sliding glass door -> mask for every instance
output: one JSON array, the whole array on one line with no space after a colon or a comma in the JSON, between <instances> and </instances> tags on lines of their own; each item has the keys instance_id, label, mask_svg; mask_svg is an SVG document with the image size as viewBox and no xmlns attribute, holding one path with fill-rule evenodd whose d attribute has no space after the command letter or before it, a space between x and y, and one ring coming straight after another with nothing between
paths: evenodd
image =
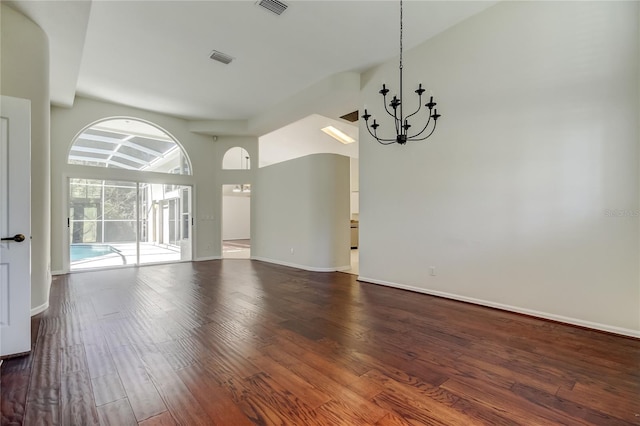
<instances>
[{"instance_id":1,"label":"sliding glass door","mask_svg":"<svg viewBox=\"0 0 640 426\"><path fill-rule=\"evenodd\" d=\"M186 260L191 260L191 187L187 186L141 183L139 195L140 215L140 264Z\"/></svg>"},{"instance_id":2,"label":"sliding glass door","mask_svg":"<svg viewBox=\"0 0 640 426\"><path fill-rule=\"evenodd\" d=\"M70 270L177 261L191 260L191 188L187 186L90 179L74 179L69 180L69 206Z\"/></svg>"}]
</instances>

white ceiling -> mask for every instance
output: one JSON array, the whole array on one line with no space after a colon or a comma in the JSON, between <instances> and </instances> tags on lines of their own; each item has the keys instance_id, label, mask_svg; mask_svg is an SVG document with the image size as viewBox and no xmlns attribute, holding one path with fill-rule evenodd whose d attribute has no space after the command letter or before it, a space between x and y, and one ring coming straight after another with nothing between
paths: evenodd
<instances>
[{"instance_id":1,"label":"white ceiling","mask_svg":"<svg viewBox=\"0 0 640 426\"><path fill-rule=\"evenodd\" d=\"M399 47L399 1L373 0L283 0L290 6L280 17L258 6L255 0L214 1L210 0L183 1L146 0L142 1L90 0L2 0L36 22L49 35L51 58L50 62L51 98L53 104L70 107L77 95L189 119L192 131L205 134L252 134L260 136L260 166L296 157L291 153L348 151L357 157L357 143L350 147L331 146L334 141L319 131L318 123L334 120L334 125L357 135L357 126L336 118L358 108L360 72L397 56ZM408 50L440 32L489 7L498 1L406 0L404 4L404 49ZM223 65L208 58L214 49L236 58L230 65Z\"/></svg>"},{"instance_id":2,"label":"white ceiling","mask_svg":"<svg viewBox=\"0 0 640 426\"><path fill-rule=\"evenodd\" d=\"M316 113L260 137L259 156L259 168L280 162L316 153L334 153L358 159L358 143L343 144L320 130L325 127L332 125L357 141L359 129L354 125L343 120L331 119Z\"/></svg>"},{"instance_id":3,"label":"white ceiling","mask_svg":"<svg viewBox=\"0 0 640 426\"><path fill-rule=\"evenodd\" d=\"M91 2L86 0L70 1L22 1L2 0L2 3L7 4L22 13L40 26L48 36L50 48L50 95L53 104L71 107L73 105L80 68L91 6Z\"/></svg>"},{"instance_id":4,"label":"white ceiling","mask_svg":"<svg viewBox=\"0 0 640 426\"><path fill-rule=\"evenodd\" d=\"M41 26L49 34L51 49L52 103L68 105L75 94L141 108L190 119L211 120L246 119L256 116L311 85L339 72L364 70L398 54L399 1L367 1L287 0L289 7L280 17L258 6L254 0L214 1L44 1L17 0L4 2L18 9ZM405 49L409 48L495 3L479 1L405 1ZM223 65L208 58L214 48L237 58L229 65Z\"/></svg>"}]
</instances>

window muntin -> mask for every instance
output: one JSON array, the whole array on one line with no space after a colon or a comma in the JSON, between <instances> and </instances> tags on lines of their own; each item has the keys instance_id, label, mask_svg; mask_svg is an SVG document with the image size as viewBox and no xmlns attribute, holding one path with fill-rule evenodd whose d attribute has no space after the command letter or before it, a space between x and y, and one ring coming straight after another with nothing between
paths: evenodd
<instances>
[{"instance_id":1,"label":"window muntin","mask_svg":"<svg viewBox=\"0 0 640 426\"><path fill-rule=\"evenodd\" d=\"M163 130L142 121L131 119L109 119L95 124L81 132L73 143L68 155L68 163L89 166L133 170L186 175L191 175L191 171L187 157L177 142Z\"/></svg>"}]
</instances>

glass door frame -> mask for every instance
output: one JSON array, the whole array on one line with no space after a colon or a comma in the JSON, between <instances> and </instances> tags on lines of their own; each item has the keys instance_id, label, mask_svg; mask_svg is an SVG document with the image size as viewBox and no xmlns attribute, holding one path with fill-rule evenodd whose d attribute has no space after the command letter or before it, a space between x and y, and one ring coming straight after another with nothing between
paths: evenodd
<instances>
[{"instance_id":1,"label":"glass door frame","mask_svg":"<svg viewBox=\"0 0 640 426\"><path fill-rule=\"evenodd\" d=\"M88 177L66 176L66 202L67 227L64 242L66 254L64 259L69 272L74 272L83 270L168 263L187 261L193 260L193 249L195 242L193 213L194 209L193 200L194 185L190 183L171 183L167 180L153 182L148 180L132 179L103 176ZM98 261L93 263L98 266L74 267L71 253L73 241L72 235L73 225L80 221L72 219L71 210L74 206L73 187L75 180L85 181L87 186L99 183L101 188L100 194L102 201L98 207L104 210L105 206L105 188L122 183L123 187L135 187L135 220L135 258L132 253L128 253L129 263L123 255L123 264L115 265L100 265ZM142 238L148 239L149 233L156 231L150 229L148 210L145 217L146 208L141 197L147 187L151 192L154 188L162 188L159 200L154 201L168 202L169 198L164 198L168 192L176 191L178 196L171 198L178 214L174 222L176 235L179 239L167 245L177 249L178 259L167 259L167 255L159 255L158 259L143 263ZM102 227L108 221L104 213L96 215L95 223L102 222ZM109 245L104 231L99 238L102 245ZM160 246L155 237L148 241L156 247ZM186 210L184 196L188 196ZM120 246L133 243L122 242ZM148 198L154 197L152 191ZM110 241L117 245L118 241ZM154 203L150 198L147 202ZM98 244L97 240L92 243ZM186 228L184 223L186 217ZM183 252L188 249L188 253Z\"/></svg>"}]
</instances>

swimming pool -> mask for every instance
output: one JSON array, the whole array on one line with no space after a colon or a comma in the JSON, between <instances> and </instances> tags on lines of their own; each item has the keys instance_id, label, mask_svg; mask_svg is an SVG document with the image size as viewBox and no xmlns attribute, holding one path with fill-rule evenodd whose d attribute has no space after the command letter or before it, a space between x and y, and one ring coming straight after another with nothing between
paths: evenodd
<instances>
[{"instance_id":1,"label":"swimming pool","mask_svg":"<svg viewBox=\"0 0 640 426\"><path fill-rule=\"evenodd\" d=\"M101 244L70 244L70 258L71 262L98 257L114 253L118 253L120 252L109 245Z\"/></svg>"}]
</instances>

